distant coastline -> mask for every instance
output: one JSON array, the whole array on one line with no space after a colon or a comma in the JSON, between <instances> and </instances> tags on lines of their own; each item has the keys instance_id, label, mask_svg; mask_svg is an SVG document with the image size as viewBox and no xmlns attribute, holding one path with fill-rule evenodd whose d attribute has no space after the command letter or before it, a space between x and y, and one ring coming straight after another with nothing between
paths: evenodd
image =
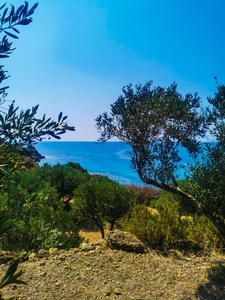
<instances>
[{"instance_id":1,"label":"distant coastline","mask_svg":"<svg viewBox=\"0 0 225 300\"><path fill-rule=\"evenodd\" d=\"M38 164L42 165L46 163L53 165L58 164L56 163L64 164L71 161L72 162L79 163L83 168L87 169L90 174L100 174L106 176L123 184L128 184L145 185L139 178L138 175L131 167L130 156L131 146L121 141L110 141L105 143L94 141L59 141L51 140L47 141L38 142L35 146L39 153L46 157ZM189 156L186 150L181 147L180 152L182 159L182 163L184 166L194 162ZM180 179L184 178L184 170L180 169L177 173Z\"/></svg>"}]
</instances>

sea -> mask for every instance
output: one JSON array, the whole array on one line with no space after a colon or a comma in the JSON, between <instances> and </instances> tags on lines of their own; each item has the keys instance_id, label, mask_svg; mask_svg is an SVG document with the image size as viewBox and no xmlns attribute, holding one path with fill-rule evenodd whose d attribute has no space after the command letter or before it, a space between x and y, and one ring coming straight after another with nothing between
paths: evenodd
<instances>
[{"instance_id":1,"label":"sea","mask_svg":"<svg viewBox=\"0 0 225 300\"><path fill-rule=\"evenodd\" d=\"M43 141L36 144L35 146L39 153L46 157L38 164L41 165L47 163L51 165L60 164L65 164L68 162L73 162L78 163L91 174L100 174L108 177L122 184L133 184L142 186L144 183L140 179L138 175L131 167L130 157L131 147L123 142L96 142L52 141ZM182 163L185 165L192 162L185 149L181 149ZM182 179L184 175L183 170L179 170L177 175Z\"/></svg>"}]
</instances>

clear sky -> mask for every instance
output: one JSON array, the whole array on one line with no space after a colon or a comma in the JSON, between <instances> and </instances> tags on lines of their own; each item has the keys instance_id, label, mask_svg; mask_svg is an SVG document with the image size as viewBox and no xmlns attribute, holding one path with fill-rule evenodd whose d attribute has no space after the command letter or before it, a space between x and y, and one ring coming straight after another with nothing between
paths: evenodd
<instances>
[{"instance_id":1,"label":"clear sky","mask_svg":"<svg viewBox=\"0 0 225 300\"><path fill-rule=\"evenodd\" d=\"M76 126L76 131L63 136L62 140L87 141L96 141L99 136L95 127L95 118L104 111L110 111L110 104L116 101L121 92L122 87L130 83L144 83L152 79L155 85L166 86L175 81L178 85L178 90L184 94L198 92L204 103L207 96L212 96L216 89L216 85L213 76L217 76L219 84L225 84L225 40L224 36L225 24L225 1L221 0L65 0L40 0L39 5L33 17L33 22L28 26L20 27L20 39L13 42L16 49L9 59L1 60L11 76L7 83L11 87L8 91L8 100L16 100L17 105L24 109L40 104L39 113L56 118L61 110L69 119L69 125ZM11 2L16 8L25 2L18 0L12 0ZM37 1L28 1L30 6Z\"/></svg>"}]
</instances>

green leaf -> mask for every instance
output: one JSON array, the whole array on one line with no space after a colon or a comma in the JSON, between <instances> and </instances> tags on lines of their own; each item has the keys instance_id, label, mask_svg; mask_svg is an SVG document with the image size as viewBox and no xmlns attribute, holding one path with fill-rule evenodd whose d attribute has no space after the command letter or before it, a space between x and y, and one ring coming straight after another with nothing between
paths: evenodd
<instances>
[{"instance_id":1,"label":"green leaf","mask_svg":"<svg viewBox=\"0 0 225 300\"><path fill-rule=\"evenodd\" d=\"M26 15L27 13L28 6L28 2L26 0L25 3L23 11L23 15Z\"/></svg>"},{"instance_id":2,"label":"green leaf","mask_svg":"<svg viewBox=\"0 0 225 300\"><path fill-rule=\"evenodd\" d=\"M7 31L4 31L7 35L15 39L18 39L18 37L11 33Z\"/></svg>"},{"instance_id":3,"label":"green leaf","mask_svg":"<svg viewBox=\"0 0 225 300\"><path fill-rule=\"evenodd\" d=\"M31 10L35 10L38 6L38 3L34 4L32 8L31 9Z\"/></svg>"},{"instance_id":4,"label":"green leaf","mask_svg":"<svg viewBox=\"0 0 225 300\"><path fill-rule=\"evenodd\" d=\"M7 4L6 3L0 7L0 11L3 7L4 9L4 6Z\"/></svg>"},{"instance_id":5,"label":"green leaf","mask_svg":"<svg viewBox=\"0 0 225 300\"><path fill-rule=\"evenodd\" d=\"M29 19L25 19L20 21L21 22L16 23L19 25L27 25L31 23L32 21L32 20L30 17Z\"/></svg>"},{"instance_id":6,"label":"green leaf","mask_svg":"<svg viewBox=\"0 0 225 300\"><path fill-rule=\"evenodd\" d=\"M65 116L62 118L62 122L64 122L68 117L69 116Z\"/></svg>"},{"instance_id":7,"label":"green leaf","mask_svg":"<svg viewBox=\"0 0 225 300\"><path fill-rule=\"evenodd\" d=\"M60 112L60 114L58 116L58 123L61 121L62 117L62 112Z\"/></svg>"},{"instance_id":8,"label":"green leaf","mask_svg":"<svg viewBox=\"0 0 225 300\"><path fill-rule=\"evenodd\" d=\"M9 16L10 22L10 23L14 22L12 21L15 11L15 9L13 5L11 3L11 11ZM17 17L16 16L16 18L17 18Z\"/></svg>"},{"instance_id":9,"label":"green leaf","mask_svg":"<svg viewBox=\"0 0 225 300\"><path fill-rule=\"evenodd\" d=\"M2 124L4 123L4 119L2 115L0 113L0 120Z\"/></svg>"},{"instance_id":10,"label":"green leaf","mask_svg":"<svg viewBox=\"0 0 225 300\"><path fill-rule=\"evenodd\" d=\"M19 30L15 29L17 28L12 28L15 32L19 34L20 33Z\"/></svg>"},{"instance_id":11,"label":"green leaf","mask_svg":"<svg viewBox=\"0 0 225 300\"><path fill-rule=\"evenodd\" d=\"M0 283L0 287L1 289L4 285L4 282L9 278L11 278L16 271L19 263L19 259L18 259L14 261L13 261L8 269L6 273L2 279Z\"/></svg>"},{"instance_id":12,"label":"green leaf","mask_svg":"<svg viewBox=\"0 0 225 300\"><path fill-rule=\"evenodd\" d=\"M22 5L17 9L16 14L17 15L19 15L20 11L22 10L24 6Z\"/></svg>"},{"instance_id":13,"label":"green leaf","mask_svg":"<svg viewBox=\"0 0 225 300\"><path fill-rule=\"evenodd\" d=\"M5 17L8 10L8 8L6 8L3 13L1 20L1 24L5 23L4 22Z\"/></svg>"}]
</instances>

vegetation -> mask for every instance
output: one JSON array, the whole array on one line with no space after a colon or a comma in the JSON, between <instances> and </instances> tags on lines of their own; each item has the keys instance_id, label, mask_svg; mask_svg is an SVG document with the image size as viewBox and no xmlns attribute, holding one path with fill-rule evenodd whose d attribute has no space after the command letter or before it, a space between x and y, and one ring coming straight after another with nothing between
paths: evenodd
<instances>
[{"instance_id":1,"label":"vegetation","mask_svg":"<svg viewBox=\"0 0 225 300\"><path fill-rule=\"evenodd\" d=\"M60 135L65 133L68 129L74 131L74 127L68 126L66 122L67 117L60 113L56 122L44 115L40 120L36 116L38 109L38 105L27 110L18 112L19 108L15 106L14 100L9 106L8 109L1 108L0 113L0 181L1 187L5 187L8 183L11 175L13 171L20 169L23 158L17 152L23 147L27 148L28 155L32 144L38 140L42 140L45 136L60 139ZM6 3L0 7L1 14L0 17L0 33L4 34L0 43L0 58L8 58L11 53L16 49L12 47L12 42L9 42L8 38L17 39L19 33L18 26L22 26L30 24L32 20L31 16L39 4L35 4L29 9L27 0L25 4L20 6L17 10L12 4L10 9L6 7ZM17 271L19 261L15 260L10 266L0 283L0 288L1 288L11 283L25 283L18 279L24 271ZM4 205L4 199L0 199L3 201L1 204L0 219L0 232L3 236L8 234L9 230L13 230L14 228L10 219L10 213L8 205ZM3 106L6 100L8 86L0 87L0 105ZM9 77L2 64L0 67L0 84ZM18 220L17 225L20 224ZM0 297L2 300L2 294ZM14 299L13 297L9 299Z\"/></svg>"},{"instance_id":2,"label":"vegetation","mask_svg":"<svg viewBox=\"0 0 225 300\"><path fill-rule=\"evenodd\" d=\"M60 112L56 122L48 117L37 118L38 105L21 112L13 101L8 108L3 107L0 112L0 201L1 205L0 216L0 249L15 251L23 250L30 251L37 251L42 248L48 249L54 247L65 249L78 246L84 240L79 234L77 224L81 221L90 219L94 221L105 238L105 223L110 224L110 231L114 228L118 219L120 228L135 234L147 245L155 249L173 247L180 242L187 242L200 245L206 249L218 247L223 241L220 236L225 237L225 189L224 185L225 171L225 86L217 85L217 92L214 97L207 100L211 106L204 111L201 107L201 101L197 94L182 96L177 90L176 83L167 88L157 87L152 89L152 82L148 82L144 85L137 85L134 90L131 84L123 88L123 95L112 105L110 114L104 113L96 119L97 128L101 134L100 140L105 141L116 137L132 146L131 163L141 179L148 186L140 187L134 185L124 186L104 176L90 174L78 164L71 162L64 165L59 164L52 166L47 164L27 170L24 157L33 155L35 143L46 138L59 138L67 131L74 131L75 127L67 125L67 117ZM19 32L16 27L32 23L31 16L39 4L34 4L29 10L27 1L17 9L12 5L10 11L5 4L1 6L0 31L4 35L0 44L0 58L7 58L15 50L8 38L17 39ZM184 147L195 161L195 166L190 167L185 180L179 180L175 173L181 166L180 146ZM0 283L0 288L12 283L25 283L18 279L24 271L17 271L19 260L14 260ZM8 86L0 87L0 107L5 105ZM215 270L224 280L224 266L212 268L208 275L212 278ZM215 143L201 144L201 138L206 138L209 132ZM0 65L0 83L7 79L6 71ZM36 157L31 158L36 161Z\"/></svg>"},{"instance_id":3,"label":"vegetation","mask_svg":"<svg viewBox=\"0 0 225 300\"><path fill-rule=\"evenodd\" d=\"M143 85L139 84L133 88L131 84L123 88L123 93L116 102L112 104L110 114L105 112L97 117L96 124L101 135L100 140L104 142L114 137L129 144L132 148L131 159L132 166L137 172L141 180L145 183L170 192L178 196L181 204L196 212L200 212L211 221L223 237L225 237L224 193L225 131L225 86L217 84L217 91L213 98L208 98L209 108L204 111L201 107L201 100L197 94L182 96L177 90L177 85L173 84L167 88L157 87L153 88L151 81ZM196 167L192 167L187 178L187 183L185 187L181 187L177 175L177 170L181 168L181 161L180 146L184 147L195 162ZM202 137L207 139L209 132L214 143L210 143L205 146L201 142ZM203 156L201 162L199 156Z\"/></svg>"},{"instance_id":4,"label":"vegetation","mask_svg":"<svg viewBox=\"0 0 225 300\"><path fill-rule=\"evenodd\" d=\"M155 249L179 248L179 245L185 245L186 251L192 250L198 245L202 251L210 251L221 245L221 240L218 235L218 231L210 221L205 216L197 216L194 218L190 215L184 215L181 213L188 213L180 207L179 203L173 195L162 193L158 199L151 202L149 207L143 204L137 205L125 216L121 225L122 229L130 232L134 234L148 246Z\"/></svg>"},{"instance_id":5,"label":"vegetation","mask_svg":"<svg viewBox=\"0 0 225 300\"><path fill-rule=\"evenodd\" d=\"M64 165L58 164L54 166L45 164L41 167L14 173L7 185L3 186L0 198L3 207L14 224L9 233L3 235L1 241L1 249L19 251L17 250L36 251L42 248L47 249L54 247L61 249L67 249L78 246L82 240L79 234L77 225L81 222L91 220L98 226L103 238L105 237L105 226L109 224L112 230L115 225L123 230L133 233L147 245L155 249L164 249L178 247L179 242L186 245L187 251L189 246L197 245L202 249L209 251L221 246L221 240L215 227L205 216L196 213L181 205L177 195L154 189L150 187L124 186L104 176L98 175L91 175L78 164L69 163Z\"/></svg>"},{"instance_id":6,"label":"vegetation","mask_svg":"<svg viewBox=\"0 0 225 300\"><path fill-rule=\"evenodd\" d=\"M74 209L77 215L80 215L82 219L90 219L94 221L99 228L101 232L103 238L105 237L104 230L104 222L110 222L110 230L113 230L116 220L123 217L126 213L135 203L135 193L133 189L123 186L114 181L110 180L108 177L96 175L92 177L89 181L85 183L80 185L74 192Z\"/></svg>"},{"instance_id":7,"label":"vegetation","mask_svg":"<svg viewBox=\"0 0 225 300\"><path fill-rule=\"evenodd\" d=\"M0 197L2 207L10 210L10 218L14 221L14 225L10 232L4 235L4 237L1 241L3 249L12 250L16 250L37 251L42 248L46 249L54 247L67 249L71 247L77 247L82 240L78 233L75 217L72 211L70 202L72 198L73 190L79 186L83 182L89 180L90 176L87 171L81 168L79 164L69 163L68 164L51 166L46 164L39 168L35 168L29 171L19 172L13 174L11 182L2 188L3 193Z\"/></svg>"}]
</instances>

